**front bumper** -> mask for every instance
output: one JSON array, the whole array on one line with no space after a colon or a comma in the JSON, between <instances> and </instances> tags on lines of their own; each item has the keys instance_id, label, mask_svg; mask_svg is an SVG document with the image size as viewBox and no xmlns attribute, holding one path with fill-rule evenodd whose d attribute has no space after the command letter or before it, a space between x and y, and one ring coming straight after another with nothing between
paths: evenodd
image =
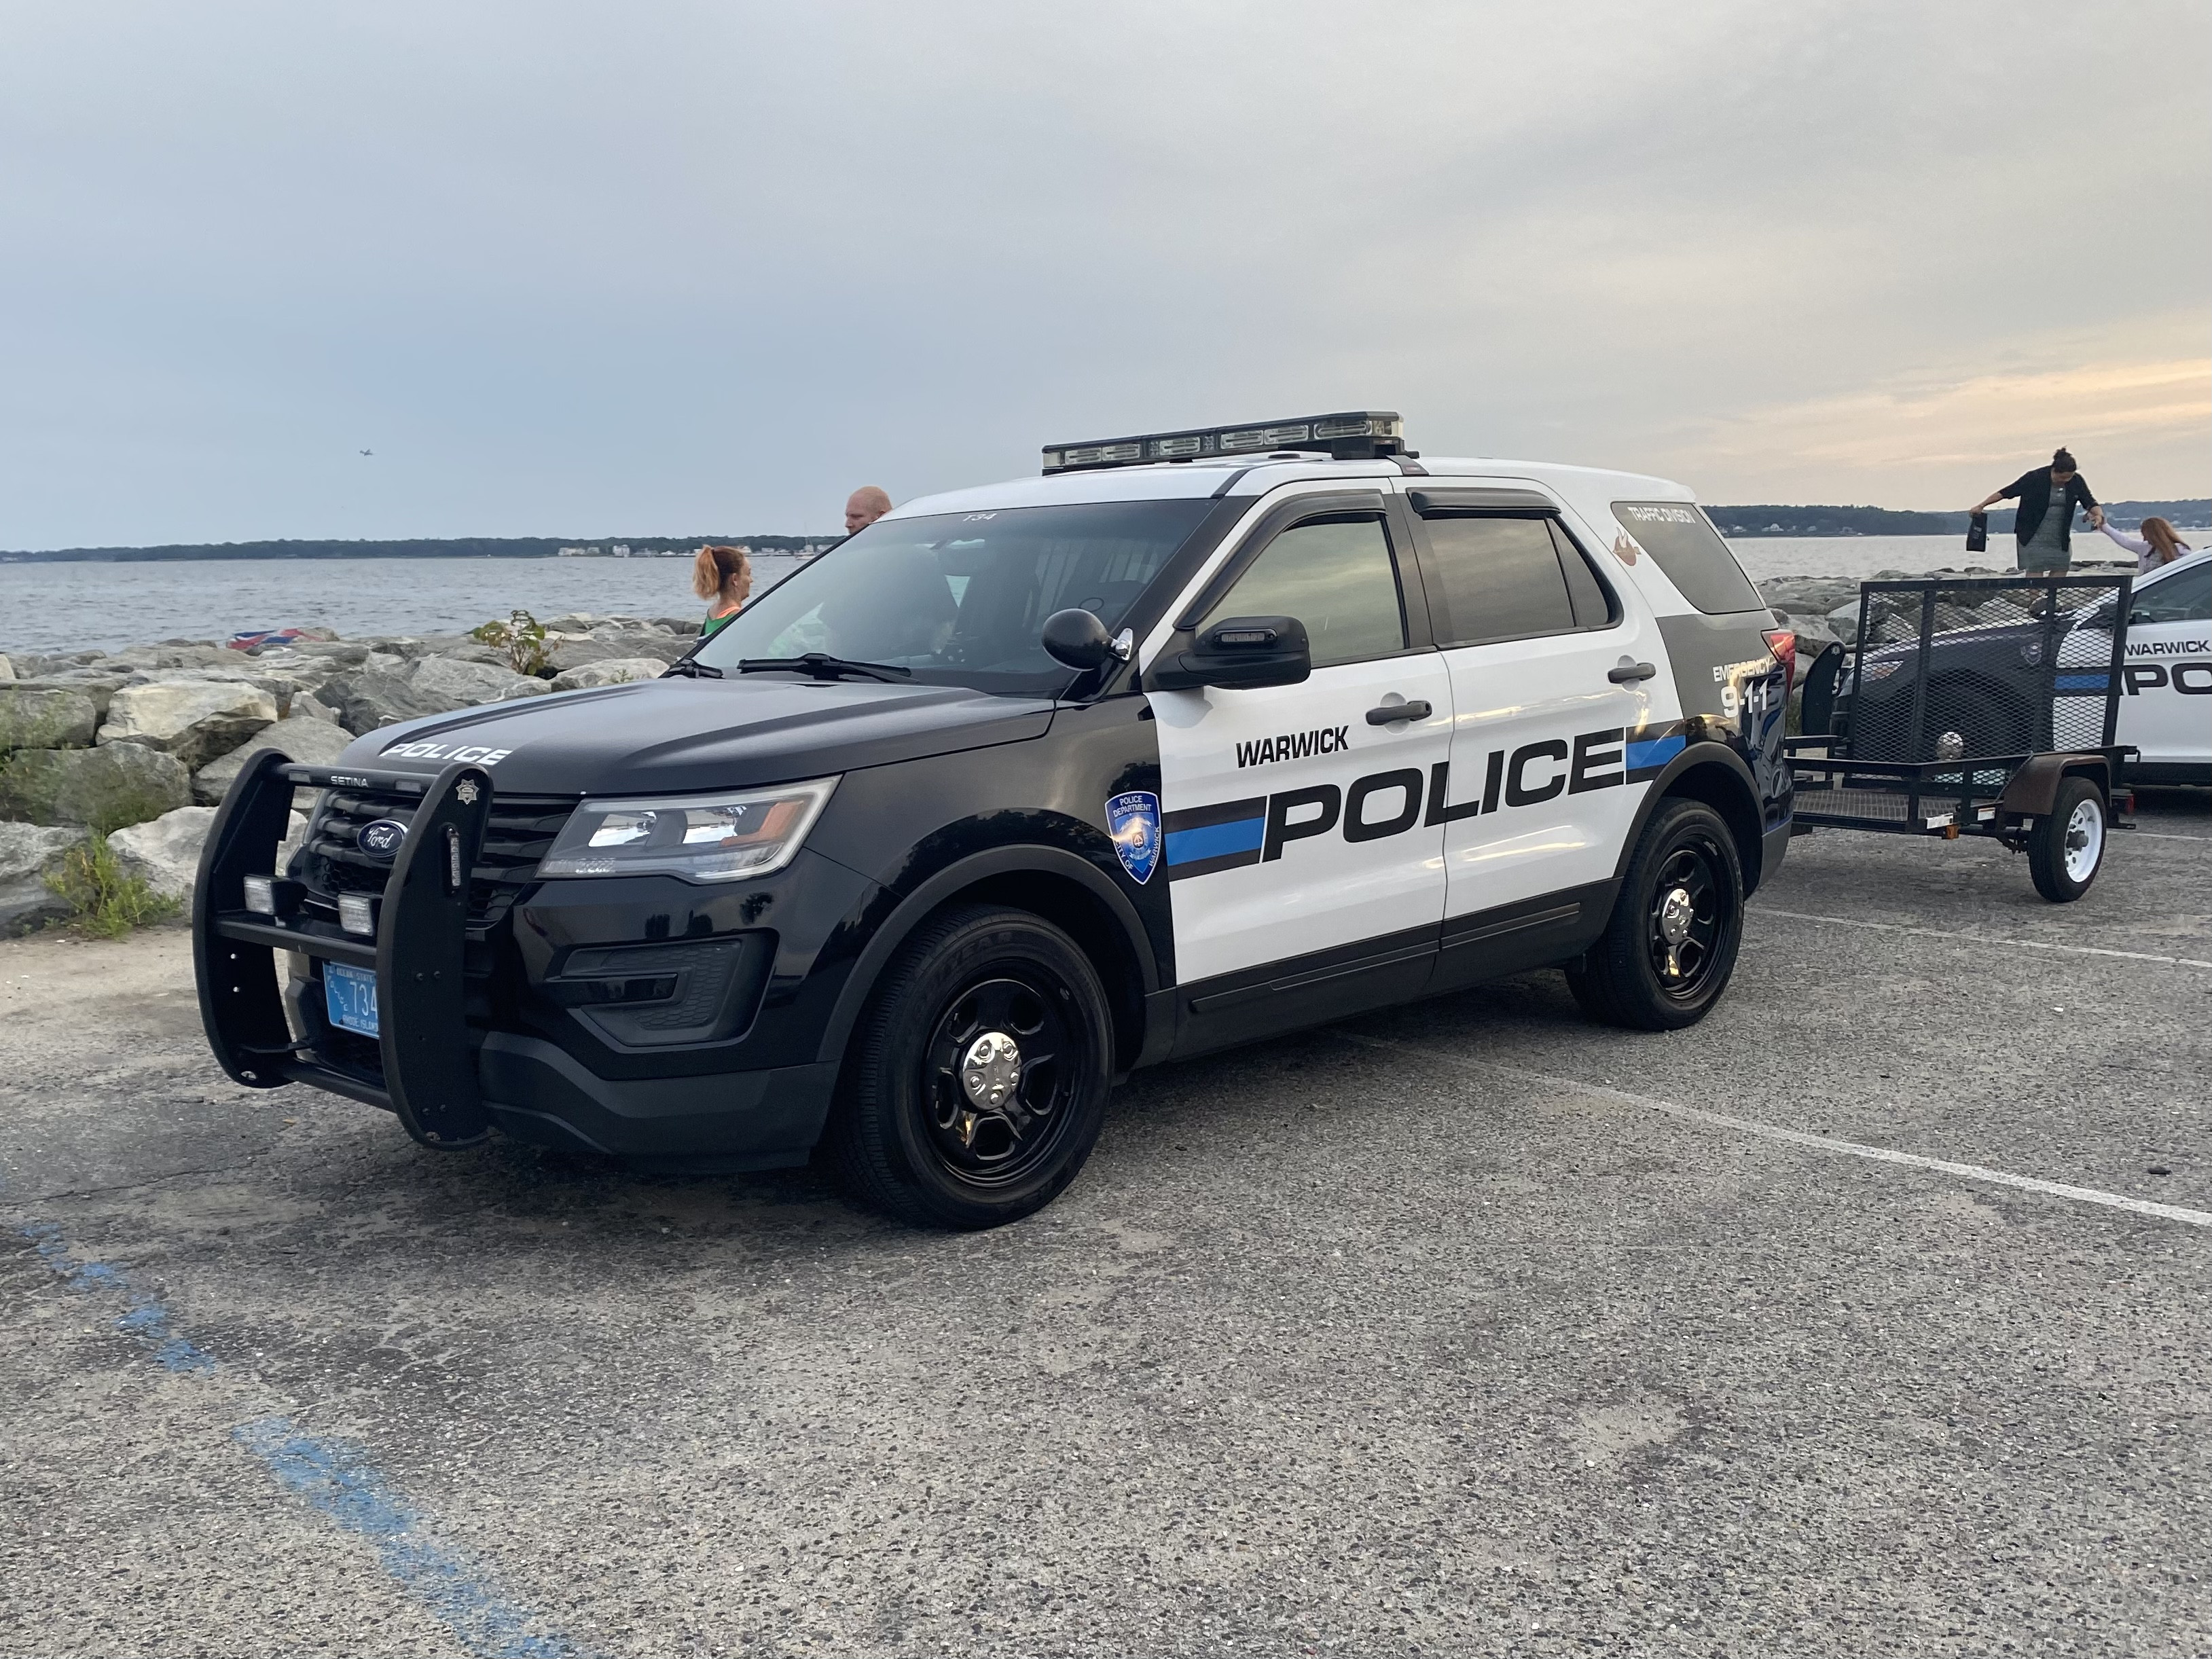
<instances>
[{"instance_id":1,"label":"front bumper","mask_svg":"<svg viewBox=\"0 0 2212 1659\"><path fill-rule=\"evenodd\" d=\"M240 775L211 827L194 896L194 946L204 1023L215 1055L233 1079L251 1088L304 1083L393 1111L416 1141L445 1151L479 1144L495 1128L523 1139L611 1154L649 1165L747 1170L805 1162L826 1117L837 1067L822 1060L796 1027L811 1020L779 1020L775 1042L730 1043L730 1030L710 1024L644 1031L620 1003L547 1009L554 1030L605 1058L608 1076L547 1036L489 1024L482 959L496 953L471 932L470 886L494 793L482 768L455 764L434 777L291 765L272 753ZM271 873L295 787L384 789L420 795L403 848L378 898L375 940L348 937L301 913L270 916L245 910L244 878ZM323 1018L319 966L280 987L279 952L314 963L343 963L376 975L381 1036L374 1039L333 1032ZM668 950L620 945L592 952L606 973L660 975ZM604 972L540 988L575 994L601 988ZM749 990L736 985L728 1001L757 1006L764 959ZM797 1001L816 1003L829 986L798 987ZM580 961L586 952L563 949L562 961Z\"/></svg>"}]
</instances>

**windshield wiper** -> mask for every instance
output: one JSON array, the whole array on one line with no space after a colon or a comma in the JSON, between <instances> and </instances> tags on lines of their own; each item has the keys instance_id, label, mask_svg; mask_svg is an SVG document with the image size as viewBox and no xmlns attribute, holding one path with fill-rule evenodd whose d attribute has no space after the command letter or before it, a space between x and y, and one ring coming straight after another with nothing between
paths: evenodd
<instances>
[{"instance_id":1,"label":"windshield wiper","mask_svg":"<svg viewBox=\"0 0 2212 1659\"><path fill-rule=\"evenodd\" d=\"M724 678L723 670L701 663L693 659L684 658L669 665L664 672L664 677L692 677L718 679Z\"/></svg>"},{"instance_id":2,"label":"windshield wiper","mask_svg":"<svg viewBox=\"0 0 2212 1659\"><path fill-rule=\"evenodd\" d=\"M854 661L819 653L808 653L793 659L740 660L736 666L739 673L784 672L802 673L819 680L835 680L848 677L867 678L893 683L911 678L913 670L902 666Z\"/></svg>"}]
</instances>

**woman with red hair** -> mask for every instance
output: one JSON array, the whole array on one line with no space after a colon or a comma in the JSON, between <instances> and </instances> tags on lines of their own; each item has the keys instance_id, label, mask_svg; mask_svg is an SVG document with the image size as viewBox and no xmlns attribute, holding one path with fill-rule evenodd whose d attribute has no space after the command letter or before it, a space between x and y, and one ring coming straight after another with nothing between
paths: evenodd
<instances>
[{"instance_id":1,"label":"woman with red hair","mask_svg":"<svg viewBox=\"0 0 2212 1659\"><path fill-rule=\"evenodd\" d=\"M752 574L747 550L738 546L702 544L695 560L693 583L695 592L709 605L702 629L702 638L709 638L738 613L751 592Z\"/></svg>"},{"instance_id":2,"label":"woman with red hair","mask_svg":"<svg viewBox=\"0 0 2212 1659\"><path fill-rule=\"evenodd\" d=\"M2179 538L2170 521L2161 517L2149 517L2140 521L2140 536L2130 536L2113 528L2108 522L2100 526L2107 538L2136 556L2138 573L2151 571L2195 550Z\"/></svg>"}]
</instances>

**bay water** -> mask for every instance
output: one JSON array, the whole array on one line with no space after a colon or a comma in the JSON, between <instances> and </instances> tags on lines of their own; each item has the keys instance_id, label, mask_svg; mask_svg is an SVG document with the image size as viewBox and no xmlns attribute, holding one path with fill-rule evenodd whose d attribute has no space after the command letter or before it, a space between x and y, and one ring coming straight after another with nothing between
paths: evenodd
<instances>
[{"instance_id":1,"label":"bay water","mask_svg":"<svg viewBox=\"0 0 2212 1659\"><path fill-rule=\"evenodd\" d=\"M0 563L0 653L57 653L179 638L220 641L244 630L318 624L345 635L457 633L521 608L544 620L574 612L657 617L697 616L704 608L690 592L689 559L476 558ZM1954 537L1769 538L1741 538L1732 544L1754 580L1814 576L1863 580L1887 569L1912 574L1968 565L2008 566L2008 541L1971 557ZM764 554L756 558L756 592L789 575L799 560ZM2076 548L2084 557L2119 553L2097 538Z\"/></svg>"}]
</instances>

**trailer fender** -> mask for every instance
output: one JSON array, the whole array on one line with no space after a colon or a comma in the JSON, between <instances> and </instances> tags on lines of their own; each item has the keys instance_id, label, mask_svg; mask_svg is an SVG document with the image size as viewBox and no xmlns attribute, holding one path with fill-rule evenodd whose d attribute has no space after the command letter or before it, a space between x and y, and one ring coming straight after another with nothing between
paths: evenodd
<instances>
[{"instance_id":1,"label":"trailer fender","mask_svg":"<svg viewBox=\"0 0 2212 1659\"><path fill-rule=\"evenodd\" d=\"M2010 779L2000 799L1999 811L2005 818L2048 816L2063 779L2069 775L2087 776L2109 801L2112 787L2111 766L2106 756L2093 754L2047 753L2033 756Z\"/></svg>"}]
</instances>

